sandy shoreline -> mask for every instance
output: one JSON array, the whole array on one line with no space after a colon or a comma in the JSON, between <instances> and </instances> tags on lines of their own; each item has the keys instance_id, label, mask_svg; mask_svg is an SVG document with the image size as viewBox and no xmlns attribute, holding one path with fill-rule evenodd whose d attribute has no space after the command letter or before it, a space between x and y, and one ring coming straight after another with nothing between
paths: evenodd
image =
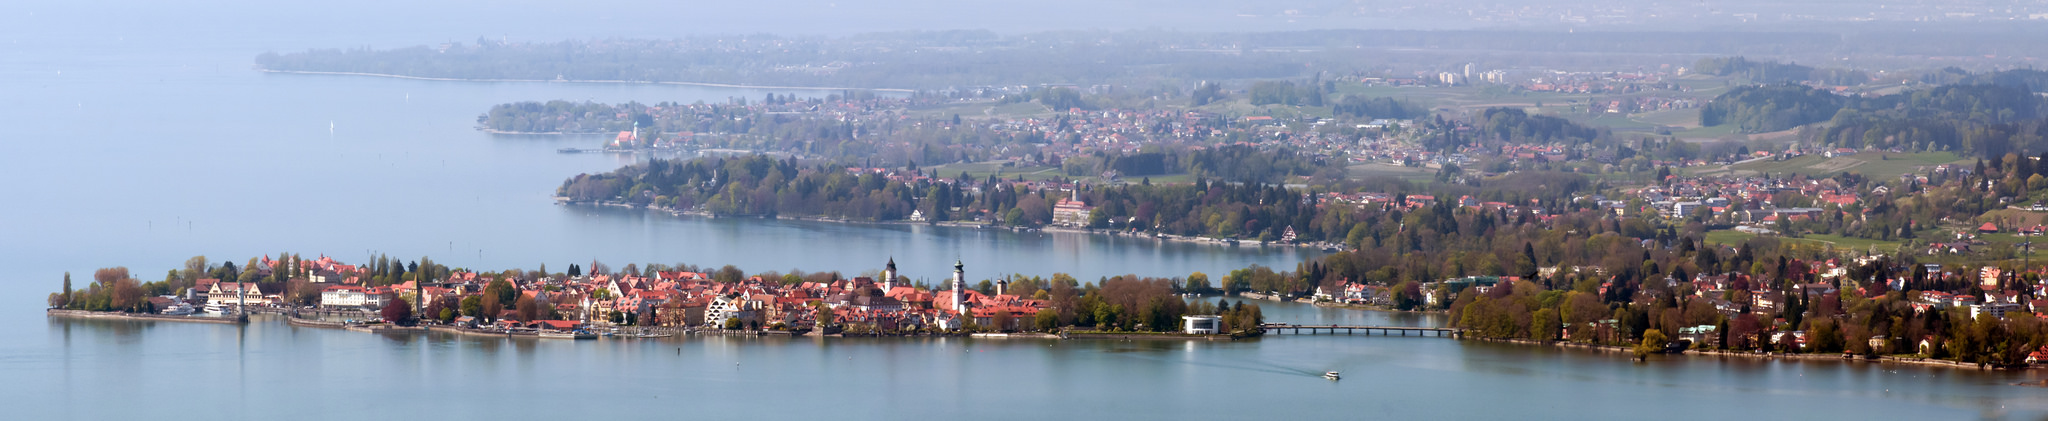
<instances>
[{"instance_id":1,"label":"sandy shoreline","mask_svg":"<svg viewBox=\"0 0 2048 421\"><path fill-rule=\"evenodd\" d=\"M647 84L693 86L748 89L771 89L833 91L855 90L906 93L914 93L913 89L798 86L752 85L702 82L645 81L609 80L554 80L532 79L476 79L427 77L374 73L278 70L260 68L256 70L267 73L379 77L431 81L480 82L548 83L630 84Z\"/></svg>"}]
</instances>

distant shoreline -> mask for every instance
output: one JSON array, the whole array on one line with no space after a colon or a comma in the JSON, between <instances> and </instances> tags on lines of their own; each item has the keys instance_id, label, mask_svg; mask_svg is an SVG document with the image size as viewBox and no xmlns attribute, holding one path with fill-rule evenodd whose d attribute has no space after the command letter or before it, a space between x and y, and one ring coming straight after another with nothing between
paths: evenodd
<instances>
[{"instance_id":1,"label":"distant shoreline","mask_svg":"<svg viewBox=\"0 0 2048 421\"><path fill-rule=\"evenodd\" d=\"M719 216L703 212L684 211L611 202L583 202L571 201L564 197L556 196L555 200L557 204L576 206L617 207L664 213L679 217L688 216L704 218L740 218L790 220L849 224L900 225L928 225L961 228L1065 233L1152 240L1229 247L1234 248L1242 246L1255 247L1290 247L1322 252L1321 248L1311 243L1292 244L1275 242L1262 244L1255 240L1241 240L1235 245L1226 240L1203 237L1194 237L1165 234L1122 233L1115 230L1099 230L1083 228L1049 226L1036 228L1016 228L956 221L930 222L902 221L869 221L817 216L790 216L778 215L773 217L751 216Z\"/></svg>"},{"instance_id":2,"label":"distant shoreline","mask_svg":"<svg viewBox=\"0 0 2048 421\"><path fill-rule=\"evenodd\" d=\"M513 131L505 131L481 127L477 129L488 134L499 135L530 136L550 136L603 135L603 132L535 132Z\"/></svg>"},{"instance_id":3,"label":"distant shoreline","mask_svg":"<svg viewBox=\"0 0 2048 421\"><path fill-rule=\"evenodd\" d=\"M2020 371L2036 369L2032 367L2010 368L1991 367L1976 364L1926 358L1883 356L1873 359L1858 357L1844 357L1839 354L1817 353L1785 353L1779 352L1763 353L1723 350L1689 350L1674 355L1682 357L1696 357L1739 358L1769 360L1827 361L1892 364L1988 371ZM1524 339L1510 339L1467 337L1466 340L1544 347L1611 353L1632 353L1634 348L1622 346L1590 344L1566 341L1539 341Z\"/></svg>"},{"instance_id":4,"label":"distant shoreline","mask_svg":"<svg viewBox=\"0 0 2048 421\"><path fill-rule=\"evenodd\" d=\"M258 71L268 73L321 75L363 76L432 81L476 82L554 83L626 84L654 84L748 89L779 89L824 91L845 90L877 91L884 92L912 93L916 90L895 88L872 88L756 85L700 82L653 81L601 80L556 80L534 79L484 79L428 77L375 73L283 70L265 69L259 68Z\"/></svg>"}]
</instances>

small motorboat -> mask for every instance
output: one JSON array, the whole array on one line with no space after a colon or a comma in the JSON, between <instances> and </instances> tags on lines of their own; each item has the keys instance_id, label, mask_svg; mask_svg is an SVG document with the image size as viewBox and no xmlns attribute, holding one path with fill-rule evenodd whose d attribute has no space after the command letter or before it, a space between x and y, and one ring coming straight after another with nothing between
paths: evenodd
<instances>
[{"instance_id":1,"label":"small motorboat","mask_svg":"<svg viewBox=\"0 0 2048 421\"><path fill-rule=\"evenodd\" d=\"M1323 374L1323 377L1330 380L1340 380L1340 373L1336 371L1328 371Z\"/></svg>"}]
</instances>

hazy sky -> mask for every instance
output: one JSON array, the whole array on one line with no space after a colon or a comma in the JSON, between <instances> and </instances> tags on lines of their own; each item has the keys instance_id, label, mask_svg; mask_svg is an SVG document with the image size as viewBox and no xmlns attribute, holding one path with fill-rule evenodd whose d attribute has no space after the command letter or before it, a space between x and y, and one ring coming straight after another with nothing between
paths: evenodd
<instances>
[{"instance_id":1,"label":"hazy sky","mask_svg":"<svg viewBox=\"0 0 2048 421\"><path fill-rule=\"evenodd\" d=\"M188 43L197 40L238 40L233 48L289 51L317 47L353 46L396 47L490 36L536 41L612 37L670 37L694 34L738 34L831 35L894 30L986 29L1006 33L1074 29L1164 29L1194 31L1251 31L1341 28L1384 29L1523 28L1628 28L1662 30L1693 28L1802 28L1813 22L1870 19L1895 22L1921 20L1961 27L1990 22L2047 23L2048 5L2017 0L1976 1L1836 0L1519 1L1515 0L1168 0L1105 1L1081 0L986 1L962 0L568 1L555 0L471 1L366 0L312 3L244 0L160 1L34 1L0 3L0 42L81 45L140 42Z\"/></svg>"}]
</instances>

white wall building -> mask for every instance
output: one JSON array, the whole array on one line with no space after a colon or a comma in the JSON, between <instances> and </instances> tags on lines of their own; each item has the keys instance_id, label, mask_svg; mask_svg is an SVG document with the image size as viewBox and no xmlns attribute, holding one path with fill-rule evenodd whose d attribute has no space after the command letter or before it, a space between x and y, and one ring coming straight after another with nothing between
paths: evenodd
<instances>
[{"instance_id":1,"label":"white wall building","mask_svg":"<svg viewBox=\"0 0 2048 421\"><path fill-rule=\"evenodd\" d=\"M369 297L363 287L351 286L333 286L322 290L320 305L327 308L343 308L360 307L369 302Z\"/></svg>"},{"instance_id":2,"label":"white wall building","mask_svg":"<svg viewBox=\"0 0 2048 421\"><path fill-rule=\"evenodd\" d=\"M233 305L242 304L253 305L268 304L273 302L274 294L266 293L261 286L255 283L233 282L221 282L213 284L208 293L208 303L213 304Z\"/></svg>"},{"instance_id":3,"label":"white wall building","mask_svg":"<svg viewBox=\"0 0 2048 421\"><path fill-rule=\"evenodd\" d=\"M1198 315L1194 316L1183 316L1184 326L1184 333L1191 334L1216 334L1220 333L1220 327L1221 317L1214 315Z\"/></svg>"}]
</instances>

